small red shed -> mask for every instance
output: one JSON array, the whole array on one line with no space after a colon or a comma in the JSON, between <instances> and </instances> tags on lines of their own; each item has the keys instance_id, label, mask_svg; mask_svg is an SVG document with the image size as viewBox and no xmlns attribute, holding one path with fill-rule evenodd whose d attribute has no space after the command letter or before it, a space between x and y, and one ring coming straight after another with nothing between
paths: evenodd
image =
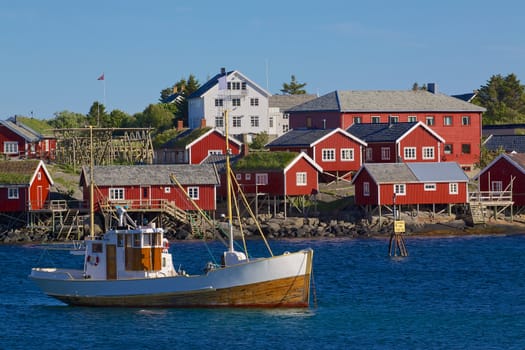
<instances>
[{"instance_id":1,"label":"small red shed","mask_svg":"<svg viewBox=\"0 0 525 350\"><path fill-rule=\"evenodd\" d=\"M44 209L49 198L51 186L53 185L53 181L43 161L39 160L14 160L10 161L0 161L0 212L23 212Z\"/></svg>"},{"instance_id":2,"label":"small red shed","mask_svg":"<svg viewBox=\"0 0 525 350\"><path fill-rule=\"evenodd\" d=\"M216 188L219 183L219 178L215 167L211 164L194 165L186 164L158 165L112 166L95 166L93 170L94 196L95 210L97 211L100 205L123 205L131 209L161 209L165 203L169 203L183 210L196 210L188 198L188 196L203 210L211 211L216 209ZM83 189L84 202L89 204L90 174L89 167L83 167L80 179L80 185ZM170 177L172 173L185 190L183 191L175 184L171 182Z\"/></svg>"},{"instance_id":3,"label":"small red shed","mask_svg":"<svg viewBox=\"0 0 525 350\"><path fill-rule=\"evenodd\" d=\"M501 154L482 170L479 173L475 178L478 182L480 191L503 192L512 192L512 200L516 206L525 206L525 154L521 153L511 153L509 154Z\"/></svg>"},{"instance_id":4,"label":"small red shed","mask_svg":"<svg viewBox=\"0 0 525 350\"><path fill-rule=\"evenodd\" d=\"M361 168L352 181L355 187L355 203L359 205L393 205L395 200L396 204L408 205L427 204L461 204L468 203L468 178L457 162L442 162L440 163L387 163L383 164L377 163L365 163Z\"/></svg>"},{"instance_id":5,"label":"small red shed","mask_svg":"<svg viewBox=\"0 0 525 350\"><path fill-rule=\"evenodd\" d=\"M297 129L291 130L266 145L270 151L281 151L304 152L318 164L323 170L326 175L326 180L335 179L350 179L352 173L354 173L360 168L362 161L363 147L367 147L367 143L340 128L334 129Z\"/></svg>"},{"instance_id":6,"label":"small red shed","mask_svg":"<svg viewBox=\"0 0 525 350\"><path fill-rule=\"evenodd\" d=\"M157 164L199 164L210 155L217 155L226 154L226 138L220 129L205 127L196 129L189 129L179 134L174 138L164 144L155 151ZM230 136L229 141L230 155L238 155L241 151L242 143Z\"/></svg>"}]
</instances>

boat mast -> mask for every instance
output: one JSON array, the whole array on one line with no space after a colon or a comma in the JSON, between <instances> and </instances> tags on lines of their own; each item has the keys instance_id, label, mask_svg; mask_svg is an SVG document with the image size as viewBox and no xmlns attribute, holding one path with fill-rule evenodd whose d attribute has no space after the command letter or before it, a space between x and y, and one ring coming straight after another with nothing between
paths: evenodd
<instances>
[{"instance_id":1,"label":"boat mast","mask_svg":"<svg viewBox=\"0 0 525 350\"><path fill-rule=\"evenodd\" d=\"M90 190L89 188L90 194L90 235L93 240L94 237L94 176L93 171L94 173L93 166L94 168L93 161L93 126L91 125L89 126L90 134Z\"/></svg>"},{"instance_id":2,"label":"boat mast","mask_svg":"<svg viewBox=\"0 0 525 350\"><path fill-rule=\"evenodd\" d=\"M232 197L231 190L231 178L230 155L229 137L228 128L229 130L228 121L228 112L227 108L224 112L224 118L226 145L226 175L227 197L227 215L229 230L229 244L228 248L229 252L233 252L234 250L233 232L232 217L232 205L231 201Z\"/></svg>"}]
</instances>

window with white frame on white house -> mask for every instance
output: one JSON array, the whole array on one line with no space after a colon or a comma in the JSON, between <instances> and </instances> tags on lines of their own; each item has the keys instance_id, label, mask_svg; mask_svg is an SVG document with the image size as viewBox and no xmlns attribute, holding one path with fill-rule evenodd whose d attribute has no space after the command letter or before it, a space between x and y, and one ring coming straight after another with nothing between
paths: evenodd
<instances>
[{"instance_id":1,"label":"window with white frame on white house","mask_svg":"<svg viewBox=\"0 0 525 350\"><path fill-rule=\"evenodd\" d=\"M257 98L250 98L250 106L259 106L259 99Z\"/></svg>"},{"instance_id":2,"label":"window with white frame on white house","mask_svg":"<svg viewBox=\"0 0 525 350\"><path fill-rule=\"evenodd\" d=\"M222 107L223 105L223 99L215 99L215 106L218 107Z\"/></svg>"},{"instance_id":3,"label":"window with white frame on white house","mask_svg":"<svg viewBox=\"0 0 525 350\"><path fill-rule=\"evenodd\" d=\"M342 148L341 151L341 161L353 161L354 159L354 149L352 148Z\"/></svg>"},{"instance_id":4,"label":"window with white frame on white house","mask_svg":"<svg viewBox=\"0 0 525 350\"><path fill-rule=\"evenodd\" d=\"M242 126L241 122L242 120L242 116L232 116L232 127L240 127Z\"/></svg>"},{"instance_id":5,"label":"window with white frame on white house","mask_svg":"<svg viewBox=\"0 0 525 350\"><path fill-rule=\"evenodd\" d=\"M232 105L233 107L237 107L241 106L241 99L239 98L233 98L232 101Z\"/></svg>"},{"instance_id":6,"label":"window with white frame on white house","mask_svg":"<svg viewBox=\"0 0 525 350\"><path fill-rule=\"evenodd\" d=\"M224 127L224 118L221 114L220 116L216 116L215 119L215 127Z\"/></svg>"},{"instance_id":7,"label":"window with white frame on white house","mask_svg":"<svg viewBox=\"0 0 525 350\"><path fill-rule=\"evenodd\" d=\"M423 147L422 150L422 158L427 160L436 158L435 157L434 154L434 147Z\"/></svg>"},{"instance_id":8,"label":"window with white frame on white house","mask_svg":"<svg viewBox=\"0 0 525 350\"><path fill-rule=\"evenodd\" d=\"M253 127L259 127L259 116L250 116L250 126Z\"/></svg>"},{"instance_id":9,"label":"window with white frame on white house","mask_svg":"<svg viewBox=\"0 0 525 350\"><path fill-rule=\"evenodd\" d=\"M325 161L335 161L335 149L322 149L322 160Z\"/></svg>"},{"instance_id":10,"label":"window with white frame on white house","mask_svg":"<svg viewBox=\"0 0 525 350\"><path fill-rule=\"evenodd\" d=\"M404 150L404 159L407 160L412 160L416 159L416 147L405 147Z\"/></svg>"},{"instance_id":11,"label":"window with white frame on white house","mask_svg":"<svg viewBox=\"0 0 525 350\"><path fill-rule=\"evenodd\" d=\"M307 184L307 176L306 172L297 172L296 175L296 185L299 186L306 186Z\"/></svg>"}]
</instances>

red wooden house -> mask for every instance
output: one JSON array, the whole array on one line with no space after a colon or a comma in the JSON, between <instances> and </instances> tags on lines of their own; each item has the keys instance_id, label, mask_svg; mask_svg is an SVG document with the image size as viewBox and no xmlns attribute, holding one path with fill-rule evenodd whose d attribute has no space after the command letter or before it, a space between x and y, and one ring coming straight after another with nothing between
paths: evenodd
<instances>
[{"instance_id":1,"label":"red wooden house","mask_svg":"<svg viewBox=\"0 0 525 350\"><path fill-rule=\"evenodd\" d=\"M479 190L483 192L490 191L497 194L499 192L511 192L514 205L521 206L525 206L525 154L521 153L511 153L509 154L502 154L496 158L480 172L475 178L479 184Z\"/></svg>"},{"instance_id":2,"label":"red wooden house","mask_svg":"<svg viewBox=\"0 0 525 350\"><path fill-rule=\"evenodd\" d=\"M42 135L14 119L4 121L0 121L0 150L5 158L16 158L43 159L54 159L56 150L56 138Z\"/></svg>"},{"instance_id":3,"label":"red wooden house","mask_svg":"<svg viewBox=\"0 0 525 350\"><path fill-rule=\"evenodd\" d=\"M215 154L226 154L226 137L219 129L213 128L206 127L195 129L189 129L179 134L174 138L164 144L155 151L157 164L200 164L208 155ZM232 155L238 155L241 151L242 144L234 138L229 137L229 146Z\"/></svg>"},{"instance_id":4,"label":"red wooden house","mask_svg":"<svg viewBox=\"0 0 525 350\"><path fill-rule=\"evenodd\" d=\"M363 158L363 147L367 147L367 143L355 136L339 128L334 129L293 129L264 146L271 151L281 151L304 152L311 158L323 169L325 176L322 178L329 180L334 178L339 179L350 179L352 173L354 173L360 168Z\"/></svg>"},{"instance_id":5,"label":"red wooden house","mask_svg":"<svg viewBox=\"0 0 525 350\"><path fill-rule=\"evenodd\" d=\"M94 197L95 211L102 205L109 205L113 207L117 205L123 205L131 210L146 209L161 209L167 203L173 205L182 210L196 210L188 198L188 196L203 210L211 211L216 209L216 188L220 182L214 165L208 164L196 165L180 164L178 165L147 165L125 166L97 166L93 168ZM84 202L89 203L90 177L89 167L83 167L80 179L80 185L83 189ZM170 174L174 174L177 180L185 190L187 195L175 184L170 181Z\"/></svg>"},{"instance_id":6,"label":"red wooden house","mask_svg":"<svg viewBox=\"0 0 525 350\"><path fill-rule=\"evenodd\" d=\"M437 93L434 84L429 84L429 91L335 91L287 110L289 116L290 128L335 128L339 127L345 130L353 124L388 123L421 121L447 141L437 156L446 161L453 161L458 163L465 169L473 167L479 160L480 155L481 123L481 116L485 109L457 98Z\"/></svg>"},{"instance_id":7,"label":"red wooden house","mask_svg":"<svg viewBox=\"0 0 525 350\"><path fill-rule=\"evenodd\" d=\"M369 205L374 206L391 205L395 203L401 205L436 204L459 204L468 203L468 178L458 164L453 162L443 162L439 163L365 163L355 176L352 182L355 187L355 203L359 205Z\"/></svg>"},{"instance_id":8,"label":"red wooden house","mask_svg":"<svg viewBox=\"0 0 525 350\"><path fill-rule=\"evenodd\" d=\"M53 181L43 161L39 160L23 160L18 161L0 161L0 212L21 212L44 209L49 198L51 185L53 185Z\"/></svg>"},{"instance_id":9,"label":"red wooden house","mask_svg":"<svg viewBox=\"0 0 525 350\"><path fill-rule=\"evenodd\" d=\"M282 198L289 196L308 196L318 193L318 175L322 172L322 168L313 161L306 153L286 152L256 152L235 160L232 168L235 174L237 182L245 194L262 194ZM226 180L225 173L221 172L221 185L220 192L221 196L226 196Z\"/></svg>"},{"instance_id":10,"label":"red wooden house","mask_svg":"<svg viewBox=\"0 0 525 350\"><path fill-rule=\"evenodd\" d=\"M445 140L427 126L421 122L403 122L401 123L393 123L355 124L347 129L349 133L365 141L368 145L365 151L365 158L364 162L369 163L421 162L441 162L440 156Z\"/></svg>"}]
</instances>

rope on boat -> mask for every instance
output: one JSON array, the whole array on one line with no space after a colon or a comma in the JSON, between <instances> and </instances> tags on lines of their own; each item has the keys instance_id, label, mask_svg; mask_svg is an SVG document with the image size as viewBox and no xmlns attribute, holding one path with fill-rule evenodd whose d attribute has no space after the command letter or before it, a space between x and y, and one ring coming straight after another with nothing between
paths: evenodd
<instances>
[{"instance_id":1,"label":"rope on boat","mask_svg":"<svg viewBox=\"0 0 525 350\"><path fill-rule=\"evenodd\" d=\"M312 266L311 274L312 284L313 300L314 308L318 309L316 308L318 307L317 298L315 282L314 270Z\"/></svg>"}]
</instances>

